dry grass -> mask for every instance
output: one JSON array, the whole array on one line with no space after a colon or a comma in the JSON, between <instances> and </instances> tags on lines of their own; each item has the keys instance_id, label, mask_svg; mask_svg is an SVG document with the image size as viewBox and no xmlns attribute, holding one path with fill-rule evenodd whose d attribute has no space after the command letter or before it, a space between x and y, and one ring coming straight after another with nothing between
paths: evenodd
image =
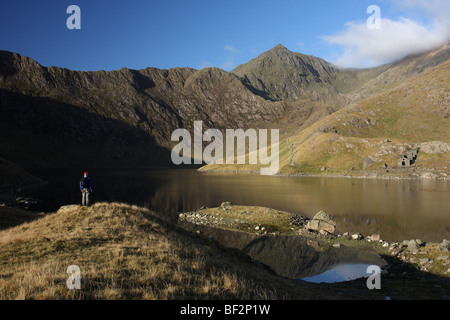
<instances>
[{"instance_id":1,"label":"dry grass","mask_svg":"<svg viewBox=\"0 0 450 320\"><path fill-rule=\"evenodd\" d=\"M316 286L307 284L295 284L258 268L245 257L201 236L192 234L161 221L145 209L127 205L99 203L91 207L67 206L38 220L0 231L0 299L140 299L162 300L191 299L288 299L329 298L337 295ZM66 283L68 277L67 268L72 265L80 266L82 290L68 290Z\"/></svg>"}]
</instances>

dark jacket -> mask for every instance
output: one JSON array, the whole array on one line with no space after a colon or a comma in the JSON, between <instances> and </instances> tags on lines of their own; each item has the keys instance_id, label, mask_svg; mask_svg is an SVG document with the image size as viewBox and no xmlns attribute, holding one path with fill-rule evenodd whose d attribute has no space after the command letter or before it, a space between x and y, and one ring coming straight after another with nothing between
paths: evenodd
<instances>
[{"instance_id":1,"label":"dark jacket","mask_svg":"<svg viewBox=\"0 0 450 320\"><path fill-rule=\"evenodd\" d=\"M86 179L87 185L88 183L88 188L86 189L92 190L92 182L90 178L88 177L84 178L84 176L80 181L80 190L82 191L84 189L82 185L83 179Z\"/></svg>"}]
</instances>

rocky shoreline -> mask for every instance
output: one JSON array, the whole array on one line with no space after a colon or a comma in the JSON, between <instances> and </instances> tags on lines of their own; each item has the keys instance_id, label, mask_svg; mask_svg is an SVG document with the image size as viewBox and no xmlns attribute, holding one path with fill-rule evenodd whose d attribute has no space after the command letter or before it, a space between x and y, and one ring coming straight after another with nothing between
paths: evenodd
<instances>
[{"instance_id":1,"label":"rocky shoreline","mask_svg":"<svg viewBox=\"0 0 450 320\"><path fill-rule=\"evenodd\" d=\"M342 174L327 173L325 172L321 174L302 172L301 173L293 172L286 173L282 172L275 174L275 176L298 177L317 177L342 178L365 179L397 180L450 180L450 176L443 172L435 172L432 170L426 170L416 171L408 169L400 169L394 170L383 170L364 172L357 172ZM207 169L202 168L197 169L203 173L222 173L245 174L260 174L260 170L231 170Z\"/></svg>"},{"instance_id":2,"label":"rocky shoreline","mask_svg":"<svg viewBox=\"0 0 450 320\"><path fill-rule=\"evenodd\" d=\"M407 169L396 169L395 171L391 169L392 170L384 170L365 172L360 172L352 174L333 174L331 173L327 174L293 173L280 173L276 175L283 176L315 177L347 178L368 179L395 180L450 180L450 176L445 173L441 172L433 172L433 170L428 170L414 171Z\"/></svg>"}]
</instances>

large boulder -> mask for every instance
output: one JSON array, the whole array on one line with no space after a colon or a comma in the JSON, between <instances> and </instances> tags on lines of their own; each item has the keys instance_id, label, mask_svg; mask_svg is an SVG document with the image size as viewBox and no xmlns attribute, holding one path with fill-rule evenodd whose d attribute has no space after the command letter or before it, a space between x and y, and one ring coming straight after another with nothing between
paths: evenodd
<instances>
[{"instance_id":1,"label":"large boulder","mask_svg":"<svg viewBox=\"0 0 450 320\"><path fill-rule=\"evenodd\" d=\"M409 251L413 252L417 252L419 249L419 244L414 240L410 240L408 243L408 247L407 247Z\"/></svg>"},{"instance_id":2,"label":"large boulder","mask_svg":"<svg viewBox=\"0 0 450 320\"><path fill-rule=\"evenodd\" d=\"M336 227L336 223L334 219L328 214L326 212L320 211L313 218L313 219L308 222L305 228L309 230L321 232L319 231L326 231L327 233L334 234Z\"/></svg>"}]
</instances>

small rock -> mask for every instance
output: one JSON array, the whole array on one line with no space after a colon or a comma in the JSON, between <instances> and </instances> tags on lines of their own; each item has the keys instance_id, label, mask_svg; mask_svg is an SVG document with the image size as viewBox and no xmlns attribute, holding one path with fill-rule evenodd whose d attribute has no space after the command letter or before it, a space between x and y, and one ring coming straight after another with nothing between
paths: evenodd
<instances>
[{"instance_id":1,"label":"small rock","mask_svg":"<svg viewBox=\"0 0 450 320\"><path fill-rule=\"evenodd\" d=\"M435 259L442 261L449 259L448 258L450 257L446 256L440 256Z\"/></svg>"},{"instance_id":2,"label":"small rock","mask_svg":"<svg viewBox=\"0 0 450 320\"><path fill-rule=\"evenodd\" d=\"M390 246L391 245L387 242L386 242L384 243L383 243L382 247L386 248Z\"/></svg>"},{"instance_id":3,"label":"small rock","mask_svg":"<svg viewBox=\"0 0 450 320\"><path fill-rule=\"evenodd\" d=\"M427 258L420 258L419 261L420 264L423 265L429 262L431 260Z\"/></svg>"},{"instance_id":4,"label":"small rock","mask_svg":"<svg viewBox=\"0 0 450 320\"><path fill-rule=\"evenodd\" d=\"M340 248L341 246L341 244L337 243L332 245L334 246L332 247L336 248Z\"/></svg>"},{"instance_id":5,"label":"small rock","mask_svg":"<svg viewBox=\"0 0 450 320\"><path fill-rule=\"evenodd\" d=\"M357 234L353 234L352 237L353 240L359 240L363 239L363 237L361 233L355 233Z\"/></svg>"},{"instance_id":6,"label":"small rock","mask_svg":"<svg viewBox=\"0 0 450 320\"><path fill-rule=\"evenodd\" d=\"M417 239L415 240L418 245L421 246L425 245L425 242L420 239Z\"/></svg>"},{"instance_id":7,"label":"small rock","mask_svg":"<svg viewBox=\"0 0 450 320\"><path fill-rule=\"evenodd\" d=\"M68 211L77 209L81 206L77 205L67 205L65 206L61 206L58 211L59 213L64 211Z\"/></svg>"},{"instance_id":8,"label":"small rock","mask_svg":"<svg viewBox=\"0 0 450 320\"><path fill-rule=\"evenodd\" d=\"M348 232L344 232L346 233L342 234L342 238L343 238L347 240L351 239L351 237L349 233Z\"/></svg>"},{"instance_id":9,"label":"small rock","mask_svg":"<svg viewBox=\"0 0 450 320\"><path fill-rule=\"evenodd\" d=\"M379 241L381 238L379 234L374 234L371 236L371 240L374 241Z\"/></svg>"},{"instance_id":10,"label":"small rock","mask_svg":"<svg viewBox=\"0 0 450 320\"><path fill-rule=\"evenodd\" d=\"M223 207L232 206L234 205L230 202L223 202L220 207Z\"/></svg>"}]
</instances>

